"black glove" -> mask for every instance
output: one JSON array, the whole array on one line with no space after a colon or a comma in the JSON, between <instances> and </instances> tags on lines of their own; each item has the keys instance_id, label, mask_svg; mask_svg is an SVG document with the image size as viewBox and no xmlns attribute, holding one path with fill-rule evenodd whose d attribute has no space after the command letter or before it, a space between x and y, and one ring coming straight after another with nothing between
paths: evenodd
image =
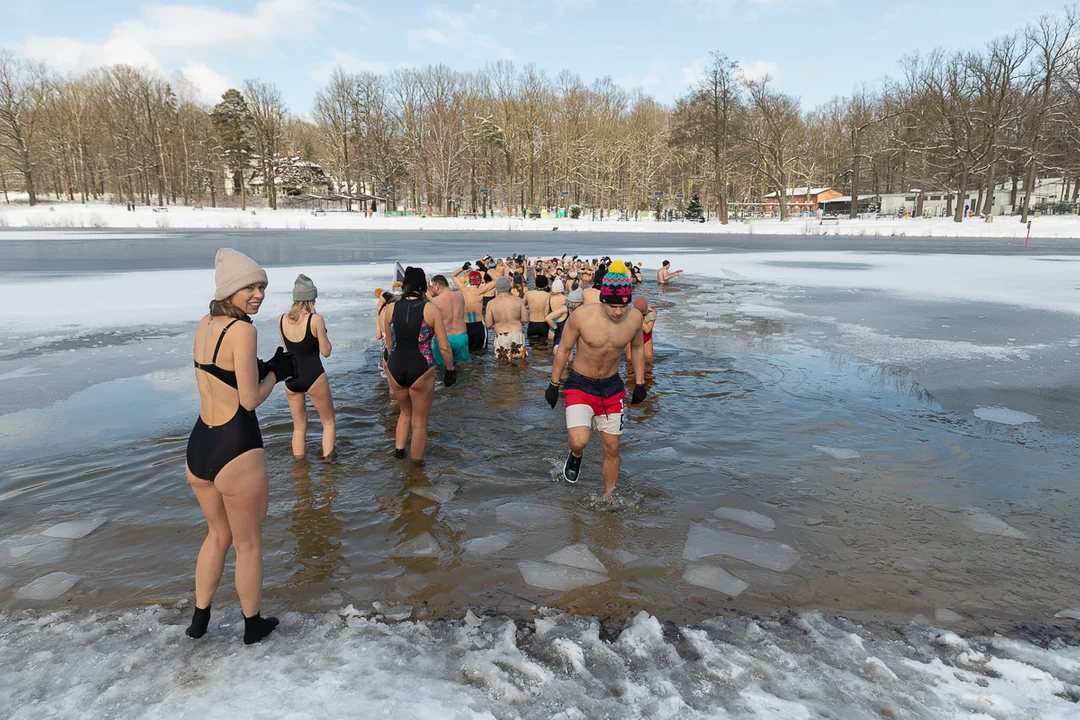
<instances>
[{"instance_id":1,"label":"black glove","mask_svg":"<svg viewBox=\"0 0 1080 720\"><path fill-rule=\"evenodd\" d=\"M471 269L472 265L471 261L468 261L463 264L462 269L467 271Z\"/></svg>"},{"instance_id":2,"label":"black glove","mask_svg":"<svg viewBox=\"0 0 1080 720\"><path fill-rule=\"evenodd\" d=\"M550 383L545 392L545 399L553 410L558 402L561 388L561 384L554 383Z\"/></svg>"},{"instance_id":3,"label":"black glove","mask_svg":"<svg viewBox=\"0 0 1080 720\"><path fill-rule=\"evenodd\" d=\"M639 384L635 386L631 399L631 404L640 404L646 399L647 391L645 384Z\"/></svg>"},{"instance_id":4,"label":"black glove","mask_svg":"<svg viewBox=\"0 0 1080 720\"><path fill-rule=\"evenodd\" d=\"M269 371L274 372L276 378L275 382L280 382L294 377L297 373L296 361L292 353L285 351L283 347L279 346L274 354L265 364Z\"/></svg>"},{"instance_id":5,"label":"black glove","mask_svg":"<svg viewBox=\"0 0 1080 720\"><path fill-rule=\"evenodd\" d=\"M446 388L452 386L456 383L457 377L457 373L456 369L452 370L448 369L444 371L444 382Z\"/></svg>"}]
</instances>

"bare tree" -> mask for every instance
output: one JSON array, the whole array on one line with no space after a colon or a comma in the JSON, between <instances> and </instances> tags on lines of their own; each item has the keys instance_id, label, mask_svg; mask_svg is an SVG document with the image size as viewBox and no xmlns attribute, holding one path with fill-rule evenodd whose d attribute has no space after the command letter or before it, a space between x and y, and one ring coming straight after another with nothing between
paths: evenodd
<instances>
[{"instance_id":1,"label":"bare tree","mask_svg":"<svg viewBox=\"0 0 1080 720\"><path fill-rule=\"evenodd\" d=\"M39 121L44 112L52 91L53 81L44 65L18 59L9 51L0 49L0 148L7 153L10 164L21 177L31 205L38 204L37 191L35 185L35 173L37 162L35 142Z\"/></svg>"}]
</instances>

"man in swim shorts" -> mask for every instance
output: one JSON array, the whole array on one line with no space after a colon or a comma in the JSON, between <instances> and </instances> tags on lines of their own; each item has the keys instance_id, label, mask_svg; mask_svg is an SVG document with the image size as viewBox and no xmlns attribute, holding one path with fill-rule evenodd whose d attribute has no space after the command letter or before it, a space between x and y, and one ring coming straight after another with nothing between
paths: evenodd
<instances>
[{"instance_id":1,"label":"man in swim shorts","mask_svg":"<svg viewBox=\"0 0 1080 720\"><path fill-rule=\"evenodd\" d=\"M541 275L536 278L536 289L527 291L524 299L528 312L528 327L527 334L529 338L537 338L546 342L548 335L548 326L545 319L551 310L550 303L551 298L548 290L549 282L546 276Z\"/></svg>"},{"instance_id":2,"label":"man in swim shorts","mask_svg":"<svg viewBox=\"0 0 1080 720\"><path fill-rule=\"evenodd\" d=\"M567 482L577 482L583 453L593 428L601 434L604 455L602 471L606 497L612 499L620 470L619 442L623 429L623 401L626 391L618 368L625 346L630 345L635 383L631 404L638 404L646 398L644 348L642 337L642 314L631 307L632 283L628 269L621 261L615 261L608 268L600 290L600 302L593 304L584 304L571 313L566 323L552 369L551 380L544 397L554 409L561 391L565 397L569 452L562 472ZM571 353L576 348L573 366L564 386L561 379Z\"/></svg>"},{"instance_id":3,"label":"man in swim shorts","mask_svg":"<svg viewBox=\"0 0 1080 720\"><path fill-rule=\"evenodd\" d=\"M455 277L463 272L467 272L467 284L460 288L464 303L465 324L469 350L481 350L487 347L488 332L484 322L484 295L490 290L494 291L494 283L484 284L482 272L476 270L468 271L464 268L453 273Z\"/></svg>"},{"instance_id":4,"label":"man in swim shorts","mask_svg":"<svg viewBox=\"0 0 1080 720\"><path fill-rule=\"evenodd\" d=\"M465 318L465 298L461 292L451 290L445 275L434 275L429 286L428 294L432 301L441 310L444 326L453 356L453 365L469 361L469 337L467 333ZM446 364L436 344L432 347L435 364L444 368Z\"/></svg>"},{"instance_id":5,"label":"man in swim shorts","mask_svg":"<svg viewBox=\"0 0 1080 720\"><path fill-rule=\"evenodd\" d=\"M528 322L528 312L524 303L521 299L511 294L512 284L509 278L501 277L495 283L496 297L488 304L485 317L487 328L493 328L496 334L494 344L496 359L500 361L510 361L520 359L527 359L527 350L522 325Z\"/></svg>"}]
</instances>

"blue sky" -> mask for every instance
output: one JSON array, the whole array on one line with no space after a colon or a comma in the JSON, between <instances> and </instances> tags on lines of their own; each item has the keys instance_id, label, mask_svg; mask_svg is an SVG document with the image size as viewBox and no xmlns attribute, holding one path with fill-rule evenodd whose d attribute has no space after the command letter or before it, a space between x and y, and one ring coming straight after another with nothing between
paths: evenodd
<instances>
[{"instance_id":1,"label":"blue sky","mask_svg":"<svg viewBox=\"0 0 1080 720\"><path fill-rule=\"evenodd\" d=\"M565 68L589 81L607 75L628 89L638 88L667 103L683 93L713 49L725 53L752 74L768 72L782 90L802 97L804 109L850 92L858 82L876 82L888 74L897 74L897 62L906 54L938 47L971 48L1018 28L1041 13L1062 11L1065 0L919 0L888 2L861 0L523 0L455 2L336 0L186 0L182 3L54 0L47 2L0 0L0 44L69 72L112 61L151 66L167 74L182 72L197 84L205 101L250 77L276 82L293 113L307 115L315 90L324 83L332 67L383 72L398 67L442 63L461 70L480 69L488 62L504 58L537 65L552 77Z\"/></svg>"}]
</instances>

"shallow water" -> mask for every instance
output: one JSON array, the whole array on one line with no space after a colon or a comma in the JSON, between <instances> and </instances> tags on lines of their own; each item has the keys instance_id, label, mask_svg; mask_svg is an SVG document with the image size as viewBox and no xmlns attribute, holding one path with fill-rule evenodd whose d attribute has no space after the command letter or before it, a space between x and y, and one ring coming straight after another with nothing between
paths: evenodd
<instances>
[{"instance_id":1,"label":"shallow water","mask_svg":"<svg viewBox=\"0 0 1080 720\"><path fill-rule=\"evenodd\" d=\"M598 442L588 448L578 485L558 481L566 443L562 413L543 402L552 354L539 346L525 366L497 366L489 355L477 353L454 387L437 389L424 466L391 457L396 412L377 369L370 291L382 266L355 279L325 285L334 355L327 364L338 412L338 453L332 462L318 459L318 423L312 411L306 460L290 456L291 421L280 389L260 410L272 493L264 534L267 610L287 614L282 636L298 646L277 662L283 677L328 641L337 660L308 672L333 684L338 668L360 668L359 646L388 655L409 643L462 659L464 675L427 657L417 675L442 678L450 707L495 717L699 716L722 707L735 716L770 715L800 705L814 716L934 716L944 711L982 711L1007 696L1013 704L997 717L1022 717L1076 705L1076 660L1057 652L1076 639L1074 621L1054 614L1076 605L1077 510L1078 401L1034 385L1073 352L1077 321L1013 312L1006 328L990 328L982 304L911 303L878 296L690 276L673 288L643 287L659 311L649 399L628 411L617 499L603 500ZM40 627L42 661L22 671L9 702L25 703L47 684L45 669L64 662L60 638L70 632L86 657L99 638L91 619L125 636L165 622L163 636L135 649L147 671L157 643L177 643L182 610L164 610L193 597L193 562L203 535L202 517L182 474L187 433L198 407L188 366L191 324L125 325L121 316L114 327L54 329L5 344L0 367L20 407L0 415L0 605L16 629L0 640L4 656L30 658ZM184 676L181 652L168 660L176 688L163 694L143 686L121 706L126 714L163 714L193 700L189 688L217 688L210 675ZM1001 669L1009 658L1047 674L1045 704L1026 705L1011 694L1025 684ZM358 633L343 632L337 614L350 605L364 614L423 621L392 629L357 620ZM114 372L45 400L35 395L61 387L68 367ZM819 654L839 655L851 636L877 648L823 667ZM979 637L967 656L927 621ZM213 643L210 657L222 670L242 671L246 663ZM987 631L1012 633L1052 650L1023 643L1003 652ZM541 642L535 618L549 615L567 627ZM784 664L804 666L801 690L784 690ZM215 608L236 606L229 563ZM60 693L52 709L87 712L75 695ZM263 350L274 345L270 308L259 322ZM438 692L415 700L418 716L440 706ZM735 653L729 678L708 659ZM893 688L882 700L864 682L869 676ZM467 612L489 617L477 640ZM985 678L1004 696L979 701ZM117 680L107 673L86 678L88 687ZM944 673L964 679L926 691ZM233 620L215 620L216 634L228 636ZM439 254L429 267L443 269L451 258ZM725 625L738 612L758 619ZM994 332L1025 338L1009 345ZM100 655L115 664L119 646ZM673 679L689 671L701 684ZM583 651L592 676L578 668Z\"/></svg>"}]
</instances>

